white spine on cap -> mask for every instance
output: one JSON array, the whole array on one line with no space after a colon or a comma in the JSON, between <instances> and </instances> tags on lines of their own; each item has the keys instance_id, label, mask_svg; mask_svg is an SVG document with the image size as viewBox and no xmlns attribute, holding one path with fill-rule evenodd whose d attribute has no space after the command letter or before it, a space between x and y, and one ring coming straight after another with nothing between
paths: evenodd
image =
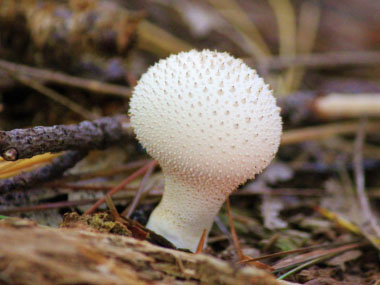
<instances>
[{"instance_id":1,"label":"white spine on cap","mask_svg":"<svg viewBox=\"0 0 380 285\"><path fill-rule=\"evenodd\" d=\"M151 215L147 227L162 235L179 247L195 250L204 229L208 232L216 215L227 196L241 184L263 170L273 158L279 146L282 127L280 112L271 91L261 78L250 68L239 59L234 58L228 54L206 50L198 52L194 50L174 55L160 61L148 70L141 78L133 93L130 106L131 123L135 131L137 138L146 149L160 164L165 176L165 191L161 202Z\"/></svg>"}]
</instances>

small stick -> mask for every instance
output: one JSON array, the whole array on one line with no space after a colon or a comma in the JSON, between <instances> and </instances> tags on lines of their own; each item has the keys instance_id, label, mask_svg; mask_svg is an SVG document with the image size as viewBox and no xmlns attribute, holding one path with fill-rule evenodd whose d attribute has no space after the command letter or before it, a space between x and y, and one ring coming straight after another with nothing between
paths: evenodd
<instances>
[{"instance_id":1,"label":"small stick","mask_svg":"<svg viewBox=\"0 0 380 285\"><path fill-rule=\"evenodd\" d=\"M32 67L20 64L11 63L11 62L0 59L0 68L9 71L20 74L23 74L35 79L59 84L83 89L93 92L98 93L120 97L127 98L130 96L130 89L126 87L118 85L111 84L98 81L81 78L68 75L62 73L49 70Z\"/></svg>"},{"instance_id":2,"label":"small stick","mask_svg":"<svg viewBox=\"0 0 380 285\"><path fill-rule=\"evenodd\" d=\"M125 179L118 185L108 192L109 193L106 194L111 196L124 188L125 186L144 173L157 162L154 161L150 161L152 162L148 163L144 166L139 169ZM93 213L99 206L105 202L105 197L103 197L97 201L92 207L85 212L85 214L89 215Z\"/></svg>"},{"instance_id":3,"label":"small stick","mask_svg":"<svg viewBox=\"0 0 380 285\"><path fill-rule=\"evenodd\" d=\"M86 205L93 203L97 200L95 199L84 199L86 200L71 201L67 201L48 203L37 205L25 206L12 208L8 209L4 209L0 210L1 215L2 214L7 215L18 213L44 211L61 208L69 207L73 207L77 206Z\"/></svg>"},{"instance_id":4,"label":"small stick","mask_svg":"<svg viewBox=\"0 0 380 285\"><path fill-rule=\"evenodd\" d=\"M238 257L239 261L241 261L245 259L241 249L240 244L238 240L238 236L237 236L233 220L231 210L230 201L228 197L226 200L226 204L228 219L231 233L234 244Z\"/></svg>"},{"instance_id":5,"label":"small stick","mask_svg":"<svg viewBox=\"0 0 380 285\"><path fill-rule=\"evenodd\" d=\"M103 169L95 171L89 171L83 172L76 174L72 174L66 175L60 180L62 181L56 181L56 183L62 182L63 183L72 182L72 181L76 182L79 180L86 180L98 177L104 177L113 176L122 173L128 172L132 170L136 169L144 165L150 161L150 160L146 159L142 159L144 160L133 161L119 167L118 167L111 169L103 170ZM54 182L53 185L54 187Z\"/></svg>"},{"instance_id":6,"label":"small stick","mask_svg":"<svg viewBox=\"0 0 380 285\"><path fill-rule=\"evenodd\" d=\"M77 185L67 184L52 182L53 183L48 183L44 184L46 187L62 189L66 190L79 191L106 191L110 190L115 186L101 185L88 184L84 185ZM123 190L130 191L137 191L136 187L124 187ZM131 195L135 195L135 193L131 193Z\"/></svg>"},{"instance_id":7,"label":"small stick","mask_svg":"<svg viewBox=\"0 0 380 285\"><path fill-rule=\"evenodd\" d=\"M274 265L274 268L276 272L290 267L294 267L300 264L302 264L299 266L303 268L315 263L315 261L320 261L320 258L327 259L332 257L343 252L368 245L368 242L358 242L356 243L352 243L335 248L327 249L318 249L314 251L299 255L290 259L283 260ZM282 279L286 277L286 273L277 279Z\"/></svg>"},{"instance_id":8,"label":"small stick","mask_svg":"<svg viewBox=\"0 0 380 285\"><path fill-rule=\"evenodd\" d=\"M29 212L44 211L68 207L72 207L92 204L93 203L97 201L99 199L82 199L84 200L67 201L57 202L47 203L36 205L27 206L15 207L6 209L2 209L0 210L0 214L4 214L8 215L9 214L20 213ZM123 195L123 196L113 198L113 200L117 201L124 200L130 200L131 197L127 195Z\"/></svg>"},{"instance_id":9,"label":"small stick","mask_svg":"<svg viewBox=\"0 0 380 285\"><path fill-rule=\"evenodd\" d=\"M229 197L226 199L226 203L227 213L230 229L231 234L234 245L238 256L238 260L240 261L244 261L245 260L250 259L250 257L243 254L240 245L233 221L231 209ZM255 267L267 270L273 270L273 268L272 267L267 265L260 262L253 261L251 262L247 262L251 265L255 266Z\"/></svg>"},{"instance_id":10,"label":"small stick","mask_svg":"<svg viewBox=\"0 0 380 285\"><path fill-rule=\"evenodd\" d=\"M121 216L126 216L127 218L131 218L130 217L137 206L145 189L146 189L146 184L152 173L154 169L157 165L158 164L156 160L155 163L151 165L152 166L148 169L143 178L141 181L138 191L137 191L133 200L129 207L126 208L121 214Z\"/></svg>"},{"instance_id":11,"label":"small stick","mask_svg":"<svg viewBox=\"0 0 380 285\"><path fill-rule=\"evenodd\" d=\"M380 94L372 94L368 93L360 94L347 94L331 93L325 96L319 96L314 102L312 107L315 113L320 117L325 119L344 118L358 118L362 116L373 116L380 117Z\"/></svg>"},{"instance_id":12,"label":"small stick","mask_svg":"<svg viewBox=\"0 0 380 285\"><path fill-rule=\"evenodd\" d=\"M37 81L32 79L28 79L27 77L17 74L13 74L9 73L12 77L21 83L35 90L58 103L64 106L72 111L78 115L86 119L95 119L96 117L95 115L86 109L75 102L60 94L54 90L45 86L41 84Z\"/></svg>"},{"instance_id":13,"label":"small stick","mask_svg":"<svg viewBox=\"0 0 380 285\"><path fill-rule=\"evenodd\" d=\"M281 144L284 145L293 144L311 140L320 140L335 135L351 134L356 132L359 124L358 122L347 122L326 124L322 126L310 127L285 131L282 137ZM366 129L369 132L377 132L380 128L380 122L377 121L367 122Z\"/></svg>"},{"instance_id":14,"label":"small stick","mask_svg":"<svg viewBox=\"0 0 380 285\"><path fill-rule=\"evenodd\" d=\"M115 221L120 220L121 220L121 218L111 197L108 193L105 197L106 201L106 203L110 211L111 216L112 216Z\"/></svg>"},{"instance_id":15,"label":"small stick","mask_svg":"<svg viewBox=\"0 0 380 285\"><path fill-rule=\"evenodd\" d=\"M198 244L197 248L195 252L195 254L199 254L203 252L203 250L205 243L207 231L208 230L204 229L201 237Z\"/></svg>"},{"instance_id":16,"label":"small stick","mask_svg":"<svg viewBox=\"0 0 380 285\"><path fill-rule=\"evenodd\" d=\"M309 91L301 91L279 98L278 103L281 108L281 114L285 117L288 124L295 125L310 121L322 121L344 118L360 118L361 116L380 117L380 91L375 89L368 91L363 92L358 91L354 93L331 92L321 94L317 92Z\"/></svg>"},{"instance_id":17,"label":"small stick","mask_svg":"<svg viewBox=\"0 0 380 285\"><path fill-rule=\"evenodd\" d=\"M306 55L297 55L296 57L290 56L282 56L269 58L265 61L261 62L261 65L259 69L268 70L274 70L285 69L290 67L301 66L309 68L325 68L329 67L336 68L337 66L348 65L353 65L357 66L362 65L378 65L380 62L380 51L356 51L354 52L339 52L319 53L314 53Z\"/></svg>"},{"instance_id":18,"label":"small stick","mask_svg":"<svg viewBox=\"0 0 380 285\"><path fill-rule=\"evenodd\" d=\"M363 148L363 144L365 139L365 131L366 119L362 119L358 128L357 135L355 140L353 161L354 163L354 170L356 187L358 198L360 202L360 207L363 212L364 223L369 223L372 229L376 234L377 238L380 238L380 230L379 226L373 216L368 198L365 192L365 179L363 165L363 156L362 152Z\"/></svg>"},{"instance_id":19,"label":"small stick","mask_svg":"<svg viewBox=\"0 0 380 285\"><path fill-rule=\"evenodd\" d=\"M323 244L325 245L319 245L307 247L291 250L278 252L271 254L263 255L256 258L254 258L243 260L238 262L238 264L241 264L253 261L259 261L265 259L277 257L291 254L295 253L299 253L313 250L318 249L320 249L328 247L332 247L334 245L327 244Z\"/></svg>"},{"instance_id":20,"label":"small stick","mask_svg":"<svg viewBox=\"0 0 380 285\"><path fill-rule=\"evenodd\" d=\"M224 236L226 236L230 244L234 243L233 242L230 231L228 229L224 224L218 215L215 219L215 223Z\"/></svg>"},{"instance_id":21,"label":"small stick","mask_svg":"<svg viewBox=\"0 0 380 285\"><path fill-rule=\"evenodd\" d=\"M6 160L13 161L22 158L29 158L39 154L50 152L54 153L66 150L86 151L92 149L104 149L109 146L124 141L129 134L129 124L126 124L128 117L124 115L120 115L112 117L105 117L92 121L84 121L76 125L58 125L51 127L42 127L40 126L27 129L16 129L9 131L0 131L0 154Z\"/></svg>"}]
</instances>

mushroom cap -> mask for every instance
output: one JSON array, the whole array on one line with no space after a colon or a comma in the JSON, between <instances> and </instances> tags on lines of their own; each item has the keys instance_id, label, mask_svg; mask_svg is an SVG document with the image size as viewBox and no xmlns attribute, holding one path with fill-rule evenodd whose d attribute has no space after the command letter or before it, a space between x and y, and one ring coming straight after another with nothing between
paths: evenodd
<instances>
[{"instance_id":1,"label":"mushroom cap","mask_svg":"<svg viewBox=\"0 0 380 285\"><path fill-rule=\"evenodd\" d=\"M263 170L273 158L279 146L282 129L280 110L271 91L261 78L241 60L235 58L228 54L207 50L199 51L194 50L173 55L155 64L142 76L134 90L130 105L131 123L137 138L150 155L158 161L163 169L164 173L195 184L219 183L222 191L230 192L239 185Z\"/></svg>"}]
</instances>

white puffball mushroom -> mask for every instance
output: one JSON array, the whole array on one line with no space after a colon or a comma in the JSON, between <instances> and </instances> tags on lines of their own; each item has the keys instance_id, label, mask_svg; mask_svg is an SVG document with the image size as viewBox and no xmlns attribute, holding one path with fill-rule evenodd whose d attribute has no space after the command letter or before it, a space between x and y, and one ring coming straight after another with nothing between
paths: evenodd
<instances>
[{"instance_id":1,"label":"white puffball mushroom","mask_svg":"<svg viewBox=\"0 0 380 285\"><path fill-rule=\"evenodd\" d=\"M173 55L155 64L142 76L134 90L130 104L131 124L139 141L151 156L159 162L165 177L165 187L162 200L150 216L147 227L166 238L179 248L185 248L195 251L204 230L209 231L220 208L229 194L248 179L252 179L266 167L274 157L279 145L282 129L280 111L272 92L256 72L240 60L228 54L208 50L198 51L193 50Z\"/></svg>"}]
</instances>

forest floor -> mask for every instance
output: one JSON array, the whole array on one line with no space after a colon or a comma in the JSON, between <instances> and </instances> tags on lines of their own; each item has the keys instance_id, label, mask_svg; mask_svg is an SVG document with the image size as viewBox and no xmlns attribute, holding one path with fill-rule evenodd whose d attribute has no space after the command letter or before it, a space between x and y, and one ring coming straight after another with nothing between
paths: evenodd
<instances>
[{"instance_id":1,"label":"forest floor","mask_svg":"<svg viewBox=\"0 0 380 285\"><path fill-rule=\"evenodd\" d=\"M24 1L6 0L0 2L0 129L0 151L3 158L0 163L0 281L6 284L31 284L43 281L50 285L75 272L77 278L65 281L111 284L146 284L150 281L177 284L243 284L256 274L264 277L256 284L278 284L276 280L305 284L380 284L379 250L380 246L379 204L380 192L380 16L380 1L247 0L165 1ZM224 51L242 59L270 84L282 110L284 132L278 154L269 167L254 180L243 185L229 197L230 206L223 206L213 226L204 251L206 257L139 243L133 239L147 240L160 246L170 246L143 227L161 197L163 189L163 173L134 139L127 116L131 91L139 78L152 64L169 55L194 48ZM68 219L77 213L97 217L100 211L108 211L95 227L84 227L82 218ZM140 262L126 262L116 251L121 242L135 249L124 254ZM68 250L64 270L56 273L53 268L65 259L60 256L69 248L78 248L80 256ZM30 264L38 265L51 275L35 275L32 280L27 269ZM24 245L30 256L11 267L12 261L24 255L17 249ZM32 129L37 126L70 125L74 127ZM100 243L91 250L79 244L82 237L88 245ZM78 229L78 220L83 236L72 229L49 229L59 227ZM35 251L45 243L49 245L43 253ZM86 120L95 121L91 126L80 123ZM77 274L76 267L84 269L84 275ZM112 235L108 245L104 234ZM54 239L63 247L54 248ZM105 274L93 273L101 267ZM33 221L13 219L7 217L26 218ZM118 240L120 234L130 238Z\"/></svg>"}]
</instances>

